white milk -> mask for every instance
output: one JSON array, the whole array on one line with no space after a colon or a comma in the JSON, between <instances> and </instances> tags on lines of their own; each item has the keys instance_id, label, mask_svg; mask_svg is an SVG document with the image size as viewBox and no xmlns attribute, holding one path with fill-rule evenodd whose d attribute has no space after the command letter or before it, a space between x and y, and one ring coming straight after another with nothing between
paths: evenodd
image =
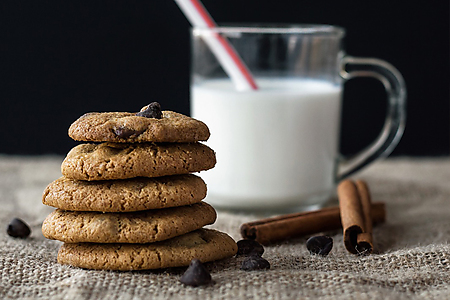
<instances>
[{"instance_id":1,"label":"white milk","mask_svg":"<svg viewBox=\"0 0 450 300\"><path fill-rule=\"evenodd\" d=\"M296 206L306 206L326 201L334 188L335 169L338 149L341 97L341 87L320 81L291 79L274 79L257 79L259 91L236 91L230 80L211 80L192 87L191 96L191 108L193 117L206 123L211 130L211 137L206 144L216 151L217 163L214 169L200 173L208 188L207 201L215 206L242 209L273 209Z\"/></svg>"}]
</instances>

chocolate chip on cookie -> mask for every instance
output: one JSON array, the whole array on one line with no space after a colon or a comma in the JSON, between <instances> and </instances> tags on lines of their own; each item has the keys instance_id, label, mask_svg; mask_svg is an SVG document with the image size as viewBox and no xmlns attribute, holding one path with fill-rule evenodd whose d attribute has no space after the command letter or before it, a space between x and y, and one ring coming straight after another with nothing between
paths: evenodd
<instances>
[{"instance_id":1,"label":"chocolate chip on cookie","mask_svg":"<svg viewBox=\"0 0 450 300\"><path fill-rule=\"evenodd\" d=\"M152 118L161 119L162 117L162 113L160 104L157 102L153 102L148 105L141 109L142 110L135 115L148 118Z\"/></svg>"},{"instance_id":2,"label":"chocolate chip on cookie","mask_svg":"<svg viewBox=\"0 0 450 300\"><path fill-rule=\"evenodd\" d=\"M115 127L113 130L114 132L117 136L118 137L122 139L127 139L127 138L141 134L144 130L137 131L133 129L128 128L123 126L118 126L120 127Z\"/></svg>"}]
</instances>

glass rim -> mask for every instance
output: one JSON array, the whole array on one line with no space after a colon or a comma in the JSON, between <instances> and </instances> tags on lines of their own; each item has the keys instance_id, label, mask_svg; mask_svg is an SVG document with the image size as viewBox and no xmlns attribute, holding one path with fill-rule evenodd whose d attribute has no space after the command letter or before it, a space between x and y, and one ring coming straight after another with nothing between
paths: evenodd
<instances>
[{"instance_id":1,"label":"glass rim","mask_svg":"<svg viewBox=\"0 0 450 300\"><path fill-rule=\"evenodd\" d=\"M193 33L198 34L209 32L224 33L244 33L267 34L294 34L315 35L319 35L343 37L345 34L345 29L341 27L333 25L317 24L280 24L272 23L274 24L254 23L244 23L240 24L220 24L216 27L212 28L200 27L191 28Z\"/></svg>"}]
</instances>

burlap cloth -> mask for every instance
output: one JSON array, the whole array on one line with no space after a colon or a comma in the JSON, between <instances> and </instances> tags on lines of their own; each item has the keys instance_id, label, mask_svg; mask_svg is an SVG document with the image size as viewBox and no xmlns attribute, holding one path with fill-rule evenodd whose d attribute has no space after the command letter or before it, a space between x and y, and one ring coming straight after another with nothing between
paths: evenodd
<instances>
[{"instance_id":1,"label":"burlap cloth","mask_svg":"<svg viewBox=\"0 0 450 300\"><path fill-rule=\"evenodd\" d=\"M41 194L47 184L60 176L61 157L22 157L0 156L0 218L2 229L0 233L0 299L20 298L83 299L240 299L252 298L279 299L450 299L450 167L450 158L421 159L396 158L378 162L356 176L367 180L371 189L374 201L386 201L388 211L387 222L374 228L374 237L377 253L366 257L358 257L347 253L343 246L342 233L338 231L330 233L336 245L327 257L310 256L305 246L306 236L266 248L264 256L271 264L271 270L247 272L239 270L242 258L234 258L207 265L215 281L214 285L199 288L185 287L178 281L184 269L132 272L90 271L57 264L55 259L60 242L45 240L40 231L42 221L52 209L41 204ZM228 233L236 240L240 240L239 227L243 222L253 220L257 216L219 212L217 222L213 227ZM13 217L23 218L31 225L33 231L31 237L24 240L11 238L6 233L6 226Z\"/></svg>"}]
</instances>

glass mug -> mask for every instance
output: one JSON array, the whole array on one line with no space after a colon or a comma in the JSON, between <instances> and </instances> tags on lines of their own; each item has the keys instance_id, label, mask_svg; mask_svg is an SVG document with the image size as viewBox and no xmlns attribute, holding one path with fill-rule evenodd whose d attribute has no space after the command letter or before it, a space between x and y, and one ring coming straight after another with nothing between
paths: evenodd
<instances>
[{"instance_id":1,"label":"glass mug","mask_svg":"<svg viewBox=\"0 0 450 300\"><path fill-rule=\"evenodd\" d=\"M191 113L193 117L207 123L212 135L206 144L216 151L217 161L216 167L200 174L207 184L208 190L206 201L218 208L245 210L283 211L304 209L324 205L334 194L338 182L383 156L390 154L400 140L405 124L406 89L403 78L393 66L382 60L347 56L342 49L342 42L345 32L342 28L324 25L293 25L276 27L255 26L206 28L193 28L192 33L191 98ZM381 81L386 89L388 104L386 119L381 133L369 147L352 157L344 157L338 153L339 146L341 107L343 82L355 77L373 77ZM218 33L227 38L250 70L258 86L258 90L238 91L201 37Z\"/></svg>"}]
</instances>

